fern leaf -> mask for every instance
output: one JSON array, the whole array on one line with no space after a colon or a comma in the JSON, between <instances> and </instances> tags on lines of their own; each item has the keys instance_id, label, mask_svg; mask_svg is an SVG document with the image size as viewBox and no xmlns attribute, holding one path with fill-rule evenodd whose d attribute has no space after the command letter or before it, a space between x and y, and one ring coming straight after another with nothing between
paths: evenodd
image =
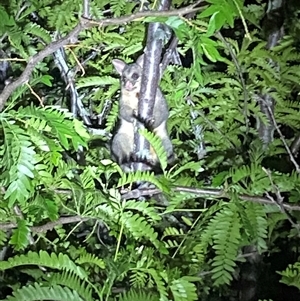
<instances>
[{"instance_id":1,"label":"fern leaf","mask_svg":"<svg viewBox=\"0 0 300 301\"><path fill-rule=\"evenodd\" d=\"M42 286L36 283L35 282L34 286L27 286L17 290L13 292L13 296L9 297L4 301L26 301L51 300L64 301L68 300L77 301L84 301L84 299L80 298L76 291L72 291L67 287L63 287L56 285L52 287L48 287Z\"/></svg>"},{"instance_id":2,"label":"fern leaf","mask_svg":"<svg viewBox=\"0 0 300 301\"><path fill-rule=\"evenodd\" d=\"M108 116L107 115L105 131L110 133L115 126L117 122L119 109L119 103L117 102L115 102L112 107Z\"/></svg>"},{"instance_id":3,"label":"fern leaf","mask_svg":"<svg viewBox=\"0 0 300 301\"><path fill-rule=\"evenodd\" d=\"M165 254L169 253L168 252L164 245L161 241L158 240L158 235L154 230L152 226L146 221L144 217L143 217L138 214L134 214L133 216L132 212L126 212L120 215L120 220L121 222L130 233L137 239L143 237L144 237L150 240L153 244L161 253Z\"/></svg>"},{"instance_id":4,"label":"fern leaf","mask_svg":"<svg viewBox=\"0 0 300 301\"><path fill-rule=\"evenodd\" d=\"M108 76L98 77L100 76L92 76L94 77L89 77L81 78L79 79L77 84L75 85L79 88L89 87L92 86L92 87L97 86L103 86L112 85L116 86L119 85L119 80L115 78Z\"/></svg>"},{"instance_id":5,"label":"fern leaf","mask_svg":"<svg viewBox=\"0 0 300 301\"><path fill-rule=\"evenodd\" d=\"M95 265L102 269L106 268L105 267L105 264L103 260L99 258L98 258L93 254L91 254L87 253L81 256L77 259L76 258L76 263L78 263L80 265L87 263Z\"/></svg>"},{"instance_id":6,"label":"fern leaf","mask_svg":"<svg viewBox=\"0 0 300 301\"><path fill-rule=\"evenodd\" d=\"M156 301L158 300L158 296L157 296L153 293L149 294L149 292L139 291L134 290L130 290L130 291L124 293L120 296L119 301L141 301L139 300L148 301Z\"/></svg>"},{"instance_id":7,"label":"fern leaf","mask_svg":"<svg viewBox=\"0 0 300 301\"><path fill-rule=\"evenodd\" d=\"M289 264L285 271L281 271L283 272L278 272L282 277L282 279L280 281L280 282L290 286L294 286L298 288L299 291L300 289L300 262L297 262L293 264Z\"/></svg>"},{"instance_id":8,"label":"fern leaf","mask_svg":"<svg viewBox=\"0 0 300 301\"><path fill-rule=\"evenodd\" d=\"M260 204L257 204L249 202L245 204L245 210L242 215L242 219L246 232L249 233L249 241L252 243L257 243L259 252L267 249L266 241L267 237L268 229L268 224L266 214L264 207Z\"/></svg>"},{"instance_id":9,"label":"fern leaf","mask_svg":"<svg viewBox=\"0 0 300 301\"><path fill-rule=\"evenodd\" d=\"M229 284L232 279L232 275L234 268L236 264L235 262L241 238L240 233L241 224L237 212L235 205L230 205L224 208L219 212L216 215L213 219L213 222L215 226L213 237L214 244L213 245L216 254L213 260L212 267L213 265L212 274L213 272L212 278L214 281L214 285L217 286L224 284Z\"/></svg>"},{"instance_id":10,"label":"fern leaf","mask_svg":"<svg viewBox=\"0 0 300 301\"><path fill-rule=\"evenodd\" d=\"M27 23L27 24L24 29L27 33L33 34L33 35L42 39L47 44L51 42L51 37L49 33L43 28L39 25L35 23Z\"/></svg>"},{"instance_id":11,"label":"fern leaf","mask_svg":"<svg viewBox=\"0 0 300 301\"><path fill-rule=\"evenodd\" d=\"M139 133L146 138L149 142L151 146L154 150L158 158L161 165L162 170L164 171L166 168L168 163L167 160L167 154L162 144L162 142L160 138L158 136L151 132L146 129L142 129L144 130L140 130Z\"/></svg>"},{"instance_id":12,"label":"fern leaf","mask_svg":"<svg viewBox=\"0 0 300 301\"><path fill-rule=\"evenodd\" d=\"M149 182L153 184L158 188L163 191L166 191L167 189L157 178L154 174L153 172L147 171L135 171L137 172L123 173L121 178L120 178L118 183L118 187L124 186L128 184L131 184L135 182L141 182L139 181L145 182Z\"/></svg>"},{"instance_id":13,"label":"fern leaf","mask_svg":"<svg viewBox=\"0 0 300 301\"><path fill-rule=\"evenodd\" d=\"M168 295L166 286L162 276L158 274L156 270L151 268L146 271L150 274L154 281L156 285L158 291L160 295L160 300L167 300L167 295Z\"/></svg>"},{"instance_id":14,"label":"fern leaf","mask_svg":"<svg viewBox=\"0 0 300 301\"><path fill-rule=\"evenodd\" d=\"M44 266L61 270L64 270L72 272L76 275L82 279L86 278L87 276L85 272L82 268L77 266L66 254L59 253L58 257L54 252L50 255L45 251L41 251L37 253L30 251L25 255L15 256L8 259L8 261L0 261L0 270L4 270L24 265L37 265Z\"/></svg>"},{"instance_id":15,"label":"fern leaf","mask_svg":"<svg viewBox=\"0 0 300 301\"><path fill-rule=\"evenodd\" d=\"M182 301L186 300L191 301L198 300L197 292L195 285L192 283L183 278L173 280L170 286L175 301Z\"/></svg>"},{"instance_id":16,"label":"fern leaf","mask_svg":"<svg viewBox=\"0 0 300 301\"><path fill-rule=\"evenodd\" d=\"M127 47L124 49L122 54L125 56L129 56L136 53L140 52L142 50L143 46L142 42L138 42L134 44L133 44L128 47Z\"/></svg>"},{"instance_id":17,"label":"fern leaf","mask_svg":"<svg viewBox=\"0 0 300 301\"><path fill-rule=\"evenodd\" d=\"M42 108L30 106L31 107L20 108L17 113L24 118L27 127L31 127L38 132L43 131L53 136L60 141L60 142L65 149L70 149L70 141L72 144L76 151L79 146L87 147L87 140L89 136L83 126L78 120L74 119L72 114L66 110L61 108L57 106L50 106Z\"/></svg>"},{"instance_id":18,"label":"fern leaf","mask_svg":"<svg viewBox=\"0 0 300 301\"><path fill-rule=\"evenodd\" d=\"M79 296L83 298L83 300L88 301L93 301L94 299L92 296L93 290L93 286L87 282L83 281L77 276L71 273L63 271L65 272L58 274L52 274L50 278L48 276L47 278L47 282L52 285L51 286L55 285L66 286L72 290L77 292Z\"/></svg>"},{"instance_id":19,"label":"fern leaf","mask_svg":"<svg viewBox=\"0 0 300 301\"><path fill-rule=\"evenodd\" d=\"M176 236L183 235L184 233L182 229L177 230L179 229L172 227L168 227L166 228L165 229L163 235L163 237L170 236Z\"/></svg>"},{"instance_id":20,"label":"fern leaf","mask_svg":"<svg viewBox=\"0 0 300 301\"><path fill-rule=\"evenodd\" d=\"M29 242L30 232L30 228L27 226L26 221L22 220L19 220L17 229L14 229L10 240L10 244L14 245L16 250L21 250L28 246Z\"/></svg>"},{"instance_id":21,"label":"fern leaf","mask_svg":"<svg viewBox=\"0 0 300 301\"><path fill-rule=\"evenodd\" d=\"M141 213L145 216L147 216L154 222L160 221L161 219L160 215L157 212L154 207L151 207L150 203L146 202L142 202L134 200L129 200L124 204L124 208L123 209L131 210L135 210Z\"/></svg>"},{"instance_id":22,"label":"fern leaf","mask_svg":"<svg viewBox=\"0 0 300 301\"><path fill-rule=\"evenodd\" d=\"M36 154L30 138L23 129L14 124L11 124L3 128L5 138L4 147L3 165L9 174L9 185L5 194L5 199L9 199L9 205L11 206L18 200L21 204L28 198L33 188L30 179L34 178L34 164L36 164Z\"/></svg>"}]
</instances>

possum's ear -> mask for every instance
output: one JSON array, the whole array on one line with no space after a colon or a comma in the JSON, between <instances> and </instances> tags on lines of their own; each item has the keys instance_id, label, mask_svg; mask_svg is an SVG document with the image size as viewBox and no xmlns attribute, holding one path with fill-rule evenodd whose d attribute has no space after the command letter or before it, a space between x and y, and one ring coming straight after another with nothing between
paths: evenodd
<instances>
[{"instance_id":1,"label":"possum's ear","mask_svg":"<svg viewBox=\"0 0 300 301\"><path fill-rule=\"evenodd\" d=\"M123 61L119 59L113 59L112 61L112 65L113 64L116 71L121 75L122 75L124 69L126 65L127 64Z\"/></svg>"},{"instance_id":2,"label":"possum's ear","mask_svg":"<svg viewBox=\"0 0 300 301\"><path fill-rule=\"evenodd\" d=\"M144 54L141 54L143 55L139 56L136 62L141 68L143 68Z\"/></svg>"}]
</instances>

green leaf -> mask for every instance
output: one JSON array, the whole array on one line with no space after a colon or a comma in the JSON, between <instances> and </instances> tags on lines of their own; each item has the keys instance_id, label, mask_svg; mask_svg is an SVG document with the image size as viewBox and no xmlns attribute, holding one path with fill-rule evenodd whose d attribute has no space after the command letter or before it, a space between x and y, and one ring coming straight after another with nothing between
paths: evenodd
<instances>
[{"instance_id":1,"label":"green leaf","mask_svg":"<svg viewBox=\"0 0 300 301\"><path fill-rule=\"evenodd\" d=\"M119 80L116 78L115 78L108 76L98 77L100 76L89 76L91 77L80 78L77 83L76 86L78 89L87 87L100 86L113 85L117 85L119 84Z\"/></svg>"},{"instance_id":2,"label":"green leaf","mask_svg":"<svg viewBox=\"0 0 300 301\"><path fill-rule=\"evenodd\" d=\"M28 245L29 243L30 233L30 229L27 225L25 220L18 220L17 223L18 226L17 229L14 229L10 240L10 244L14 245L16 250L21 250L25 249Z\"/></svg>"},{"instance_id":3,"label":"green leaf","mask_svg":"<svg viewBox=\"0 0 300 301\"><path fill-rule=\"evenodd\" d=\"M11 257L6 261L0 262L0 270L4 270L20 266L27 265L39 265L51 268L62 270L66 270L72 272L82 279L85 279L87 276L86 272L82 268L77 266L66 254L59 253L58 256L54 253L49 254L45 251L41 251L38 253L30 251L28 253L23 255Z\"/></svg>"},{"instance_id":4,"label":"green leaf","mask_svg":"<svg viewBox=\"0 0 300 301\"><path fill-rule=\"evenodd\" d=\"M219 12L215 12L211 17L209 21L209 23L206 34L204 34L208 37L212 36L215 33L216 29L216 17Z\"/></svg>"},{"instance_id":5,"label":"green leaf","mask_svg":"<svg viewBox=\"0 0 300 301\"><path fill-rule=\"evenodd\" d=\"M175 30L175 29L179 29L179 25L180 26L184 24L186 23L179 17L177 16L172 16L168 18L165 22L165 24L169 26L170 27Z\"/></svg>"},{"instance_id":6,"label":"green leaf","mask_svg":"<svg viewBox=\"0 0 300 301\"><path fill-rule=\"evenodd\" d=\"M68 300L77 301L84 301L84 299L80 298L78 294L75 290L73 291L66 287L55 285L51 287L44 286L37 283L35 283L34 286L30 285L29 286L25 286L13 292L13 296L10 296L5 300L10 301L24 301L47 300L51 300L64 301Z\"/></svg>"}]
</instances>

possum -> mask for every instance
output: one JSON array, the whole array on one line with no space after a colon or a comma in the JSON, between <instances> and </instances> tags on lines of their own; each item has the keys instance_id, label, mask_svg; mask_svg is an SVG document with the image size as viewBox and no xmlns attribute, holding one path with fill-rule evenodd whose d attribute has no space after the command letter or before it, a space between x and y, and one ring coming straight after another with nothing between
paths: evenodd
<instances>
[{"instance_id":1,"label":"possum","mask_svg":"<svg viewBox=\"0 0 300 301\"><path fill-rule=\"evenodd\" d=\"M121 88L121 92L119 104L119 119L120 125L113 138L112 143L112 153L118 163L121 165L130 161L134 156L134 135L137 129L137 122L144 122L146 127L156 134L162 141L162 144L167 154L169 163L171 163L173 159L173 147L167 131L167 121L169 114L167 103L159 87L157 89L153 113L153 116L147 120L141 121L138 115L138 104L140 91L141 87L143 56L141 56L136 63L128 64L119 59L114 59L112 62L116 71L120 74ZM150 164L155 166L158 162L158 159L153 149L150 146Z\"/></svg>"}]
</instances>

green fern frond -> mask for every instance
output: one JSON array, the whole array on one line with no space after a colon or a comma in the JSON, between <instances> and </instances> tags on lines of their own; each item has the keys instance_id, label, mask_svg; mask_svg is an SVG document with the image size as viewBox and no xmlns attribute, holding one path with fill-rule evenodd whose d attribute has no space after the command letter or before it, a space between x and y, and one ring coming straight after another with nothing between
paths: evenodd
<instances>
[{"instance_id":1,"label":"green fern frond","mask_svg":"<svg viewBox=\"0 0 300 301\"><path fill-rule=\"evenodd\" d=\"M52 41L51 37L47 30L46 30L37 24L35 23L27 23L24 29L26 32L31 34L41 39L46 43L48 44L49 43Z\"/></svg>"},{"instance_id":2,"label":"green fern frond","mask_svg":"<svg viewBox=\"0 0 300 301\"><path fill-rule=\"evenodd\" d=\"M75 162L72 161L67 163L58 159L61 159L61 155L60 153L58 154L54 152L54 155L53 153L51 154L50 152L50 156L44 156L46 164L48 160L46 159L49 159L50 163L49 161L50 171L52 166L56 168L53 174L54 174L53 178L51 178L51 184L55 185L59 185L60 187L71 188L75 186L77 189L75 182L74 184L73 182L74 186L72 186L71 182L66 179L66 174L70 174L73 173L74 168L76 168Z\"/></svg>"},{"instance_id":3,"label":"green fern frond","mask_svg":"<svg viewBox=\"0 0 300 301\"><path fill-rule=\"evenodd\" d=\"M260 194L264 192L266 187L270 186L270 181L267 175L263 170L261 166L256 162L252 162L249 166L245 165L230 169L229 174L232 178L233 183L239 183L243 184L238 187L239 192L246 192L246 185L248 193ZM254 156L251 157L254 158Z\"/></svg>"},{"instance_id":4,"label":"green fern frond","mask_svg":"<svg viewBox=\"0 0 300 301\"><path fill-rule=\"evenodd\" d=\"M138 269L133 269L130 274L129 277L130 283L132 288L144 288L149 285L149 276L145 271Z\"/></svg>"},{"instance_id":5,"label":"green fern frond","mask_svg":"<svg viewBox=\"0 0 300 301\"><path fill-rule=\"evenodd\" d=\"M22 118L25 123L26 127L30 127L38 132L42 131L50 136L57 138L65 149L70 149L70 141L72 144L74 149L77 150L79 146L87 147L87 140L89 136L86 130L83 126L78 120L74 119L72 114L66 110L61 108L57 106L50 106L42 108L31 106L29 106L24 108L20 108L17 113L19 118Z\"/></svg>"},{"instance_id":6,"label":"green fern frond","mask_svg":"<svg viewBox=\"0 0 300 301\"><path fill-rule=\"evenodd\" d=\"M158 273L155 269L151 268L150 269L146 269L146 272L150 274L154 281L156 285L156 287L160 295L160 300L167 300L167 296L168 294L164 279L161 274Z\"/></svg>"},{"instance_id":7,"label":"green fern frond","mask_svg":"<svg viewBox=\"0 0 300 301\"><path fill-rule=\"evenodd\" d=\"M101 76L103 77L95 76L92 76L88 77L80 78L76 84L77 89L81 88L99 86L105 86L109 85L118 86L119 84L119 80L110 76Z\"/></svg>"},{"instance_id":8,"label":"green fern frond","mask_svg":"<svg viewBox=\"0 0 300 301\"><path fill-rule=\"evenodd\" d=\"M130 55L138 53L142 50L143 46L142 42L140 41L138 42L133 44L125 48L122 53L125 56L132 56Z\"/></svg>"},{"instance_id":9,"label":"green fern frond","mask_svg":"<svg viewBox=\"0 0 300 301\"><path fill-rule=\"evenodd\" d=\"M87 147L87 141L83 138L88 138L89 136L86 131L80 123L73 118L72 114L68 113L64 110L58 107L45 107L42 112L42 116L48 121L48 125L51 127L52 133L56 135L60 142L66 149L70 149L69 145L69 141L71 142L75 150L78 150L78 147L81 146Z\"/></svg>"},{"instance_id":10,"label":"green fern frond","mask_svg":"<svg viewBox=\"0 0 300 301\"><path fill-rule=\"evenodd\" d=\"M39 281L41 279L45 276L45 272L38 268L34 269L32 267L30 268L24 268L20 269L22 273L26 274L33 278L35 281Z\"/></svg>"},{"instance_id":11,"label":"green fern frond","mask_svg":"<svg viewBox=\"0 0 300 301\"><path fill-rule=\"evenodd\" d=\"M194 161L190 161L175 169L177 170L172 171L172 177L175 177L180 174L184 171L188 170L189 171L194 171L196 175L197 175L204 171L203 165L203 161L199 161L195 162Z\"/></svg>"},{"instance_id":12,"label":"green fern frond","mask_svg":"<svg viewBox=\"0 0 300 301\"><path fill-rule=\"evenodd\" d=\"M50 26L56 30L62 33L63 33L69 28L75 25L75 19L72 13L72 12L77 10L78 8L77 3L72 1L65 1L60 3L60 5L57 5L53 7L51 5L47 6L46 7L42 6L42 13L41 17L43 17L43 13L47 17L49 25ZM62 11L66 13L62 14L61 13Z\"/></svg>"},{"instance_id":13,"label":"green fern frond","mask_svg":"<svg viewBox=\"0 0 300 301\"><path fill-rule=\"evenodd\" d=\"M76 291L81 298L86 301L93 301L94 299L92 296L93 290L94 290L92 285L87 282L83 281L77 276L71 273L64 271L63 273L57 274L59 273L51 274L51 276L46 278L47 281L51 287L55 286L59 285L57 286L67 287L73 291Z\"/></svg>"},{"instance_id":14,"label":"green fern frond","mask_svg":"<svg viewBox=\"0 0 300 301\"><path fill-rule=\"evenodd\" d=\"M140 300L147 301L156 301L158 300L158 296L153 292L151 292L151 293L140 290L130 290L130 291L123 293L118 300L121 301L142 301Z\"/></svg>"},{"instance_id":15,"label":"green fern frond","mask_svg":"<svg viewBox=\"0 0 300 301\"><path fill-rule=\"evenodd\" d=\"M87 167L80 176L81 181L83 190L84 189L94 189L95 187L94 176L94 172L92 171L92 167Z\"/></svg>"},{"instance_id":16,"label":"green fern frond","mask_svg":"<svg viewBox=\"0 0 300 301\"><path fill-rule=\"evenodd\" d=\"M109 133L110 133L115 126L117 122L118 118L119 106L119 102L114 102L110 111L109 115L107 116L106 123L105 131Z\"/></svg>"},{"instance_id":17,"label":"green fern frond","mask_svg":"<svg viewBox=\"0 0 300 301\"><path fill-rule=\"evenodd\" d=\"M35 165L37 162L36 154L30 138L24 130L15 124L3 124L4 140L4 151L2 163L4 167L2 177L5 175L5 183L8 187L5 194L5 199L9 199L9 205L12 206L17 201L23 203L30 195L33 189L31 179L34 179L34 173Z\"/></svg>"},{"instance_id":18,"label":"green fern frond","mask_svg":"<svg viewBox=\"0 0 300 301\"><path fill-rule=\"evenodd\" d=\"M87 254L81 255L77 260L76 258L76 263L80 265L82 265L86 263L95 265L99 267L100 269L104 269L105 268L105 264L103 260L97 257L93 254L85 253Z\"/></svg>"},{"instance_id":19,"label":"green fern frond","mask_svg":"<svg viewBox=\"0 0 300 301\"><path fill-rule=\"evenodd\" d=\"M212 220L213 225L215 226L212 237L213 241L213 246L212 246L215 251L215 256L213 259L212 266L213 268L211 272L213 273L212 277L215 286L219 286L223 284L229 284L232 279L232 274L236 265L235 261L237 255L238 249L240 245L241 237L240 233L241 225L239 217L237 213L237 208L232 204L223 207L216 215Z\"/></svg>"},{"instance_id":20,"label":"green fern frond","mask_svg":"<svg viewBox=\"0 0 300 301\"><path fill-rule=\"evenodd\" d=\"M77 266L66 254L59 253L58 256L54 253L49 254L45 251L41 251L37 253L31 251L24 255L11 257L6 261L0 261L0 270L4 270L20 266L27 265L38 265L61 270L65 270L73 273L77 276L83 279L87 278L87 274L85 272L82 268Z\"/></svg>"},{"instance_id":21,"label":"green fern frond","mask_svg":"<svg viewBox=\"0 0 300 301\"><path fill-rule=\"evenodd\" d=\"M241 216L243 224L243 228L249 237L249 242L257 244L259 251L262 251L267 249L266 241L267 237L268 229L268 225L266 213L263 205L250 202L244 203L244 212L242 212Z\"/></svg>"},{"instance_id":22,"label":"green fern frond","mask_svg":"<svg viewBox=\"0 0 300 301\"><path fill-rule=\"evenodd\" d=\"M14 26L15 25L16 25L14 17L8 14L4 6L2 5L0 5L0 15L2 22L1 21L1 26L0 28L1 32L4 32L4 30Z\"/></svg>"},{"instance_id":23,"label":"green fern frond","mask_svg":"<svg viewBox=\"0 0 300 301\"><path fill-rule=\"evenodd\" d=\"M100 219L104 220L106 222L115 219L111 219L114 217L114 218L118 217L115 215L117 215L114 209L113 210L113 206L106 204L101 204L95 207L96 216Z\"/></svg>"},{"instance_id":24,"label":"green fern frond","mask_svg":"<svg viewBox=\"0 0 300 301\"><path fill-rule=\"evenodd\" d=\"M10 240L10 244L14 245L14 246L16 250L20 250L24 249L28 246L29 242L30 233L30 229L25 220L18 220L18 223L17 221L18 226L17 228L13 230L13 233Z\"/></svg>"},{"instance_id":25,"label":"green fern frond","mask_svg":"<svg viewBox=\"0 0 300 301\"><path fill-rule=\"evenodd\" d=\"M195 230L198 232L200 231L200 226L202 231L201 230L200 240L201 249L203 249L203 252L206 253L208 252L208 247L212 245L213 243L213 236L218 223L218 219L212 219L209 217L216 215L221 209L222 211L222 205L218 203L216 203L208 209L207 213L204 217L203 222L198 225L197 226ZM205 223L207 223L208 224L204 227Z\"/></svg>"},{"instance_id":26,"label":"green fern frond","mask_svg":"<svg viewBox=\"0 0 300 301\"><path fill-rule=\"evenodd\" d=\"M7 236L6 232L5 232L2 230L0 230L0 246L3 246L7 240Z\"/></svg>"},{"instance_id":27,"label":"green fern frond","mask_svg":"<svg viewBox=\"0 0 300 301\"><path fill-rule=\"evenodd\" d=\"M135 239L138 239L144 237L150 240L153 244L160 252L164 254L168 253L167 250L162 242L158 239L158 235L154 230L152 226L146 221L146 219L138 214L134 214L131 212L127 211L120 215L120 221L121 223Z\"/></svg>"},{"instance_id":28,"label":"green fern frond","mask_svg":"<svg viewBox=\"0 0 300 301\"><path fill-rule=\"evenodd\" d=\"M197 291L196 286L192 283L187 280L183 277L178 279L173 280L170 286L174 299L174 300L179 301L193 301L198 300Z\"/></svg>"},{"instance_id":29,"label":"green fern frond","mask_svg":"<svg viewBox=\"0 0 300 301\"><path fill-rule=\"evenodd\" d=\"M46 287L36 283L35 282L34 286L30 285L17 290L13 292L13 296L6 298L5 301L26 301L47 300L51 300L64 301L68 300L77 301L84 301L84 299L80 298L77 292L71 290L67 287L63 287L56 285L50 287Z\"/></svg>"},{"instance_id":30,"label":"green fern frond","mask_svg":"<svg viewBox=\"0 0 300 301\"><path fill-rule=\"evenodd\" d=\"M282 276L282 278L280 281L280 282L290 286L294 286L298 288L300 291L300 262L297 262L293 264L289 264L285 271L280 272L276 272Z\"/></svg>"},{"instance_id":31,"label":"green fern frond","mask_svg":"<svg viewBox=\"0 0 300 301\"><path fill-rule=\"evenodd\" d=\"M148 140L150 144L153 148L159 160L161 167L163 171L166 169L168 163L167 160L167 154L162 144L162 142L160 138L158 136L151 132L146 129L143 129L138 132Z\"/></svg>"},{"instance_id":32,"label":"green fern frond","mask_svg":"<svg viewBox=\"0 0 300 301\"><path fill-rule=\"evenodd\" d=\"M111 3L111 8L114 13L115 16L118 17L119 17L124 10L125 8L126 3L125 0L111 0L110 5Z\"/></svg>"},{"instance_id":33,"label":"green fern frond","mask_svg":"<svg viewBox=\"0 0 300 301\"><path fill-rule=\"evenodd\" d=\"M134 200L128 200L124 205L123 210L128 210L137 211L141 213L149 218L154 222L160 221L161 219L161 217L157 212L153 206L151 206L151 204L147 202L142 202Z\"/></svg>"},{"instance_id":34,"label":"green fern frond","mask_svg":"<svg viewBox=\"0 0 300 301\"><path fill-rule=\"evenodd\" d=\"M119 179L117 187L120 187L137 182L148 182L153 184L159 189L165 192L166 191L168 190L166 186L157 179L157 176L155 176L154 172L146 171L135 171L137 172L123 173L121 178Z\"/></svg>"},{"instance_id":35,"label":"green fern frond","mask_svg":"<svg viewBox=\"0 0 300 301\"><path fill-rule=\"evenodd\" d=\"M290 173L292 174L284 174L276 173L273 175L272 173L272 177L274 181L274 183L278 188L281 192L290 192L293 190L294 190L298 191L300 184L300 174L296 171L295 170Z\"/></svg>"},{"instance_id":36,"label":"green fern frond","mask_svg":"<svg viewBox=\"0 0 300 301\"><path fill-rule=\"evenodd\" d=\"M236 183L242 180L243 179L247 178L251 176L251 170L249 166L245 165L240 167L233 169L231 169L229 174L230 174L231 178L232 176L233 183Z\"/></svg>"},{"instance_id":37,"label":"green fern frond","mask_svg":"<svg viewBox=\"0 0 300 301\"><path fill-rule=\"evenodd\" d=\"M167 227L166 229L165 227L163 234L163 238L169 236L178 236L183 235L185 234L182 229L178 229L174 227Z\"/></svg>"},{"instance_id":38,"label":"green fern frond","mask_svg":"<svg viewBox=\"0 0 300 301\"><path fill-rule=\"evenodd\" d=\"M168 249L172 249L177 248L181 245L179 241L178 243L176 240L166 239L168 240L164 240L165 246Z\"/></svg>"}]
</instances>

